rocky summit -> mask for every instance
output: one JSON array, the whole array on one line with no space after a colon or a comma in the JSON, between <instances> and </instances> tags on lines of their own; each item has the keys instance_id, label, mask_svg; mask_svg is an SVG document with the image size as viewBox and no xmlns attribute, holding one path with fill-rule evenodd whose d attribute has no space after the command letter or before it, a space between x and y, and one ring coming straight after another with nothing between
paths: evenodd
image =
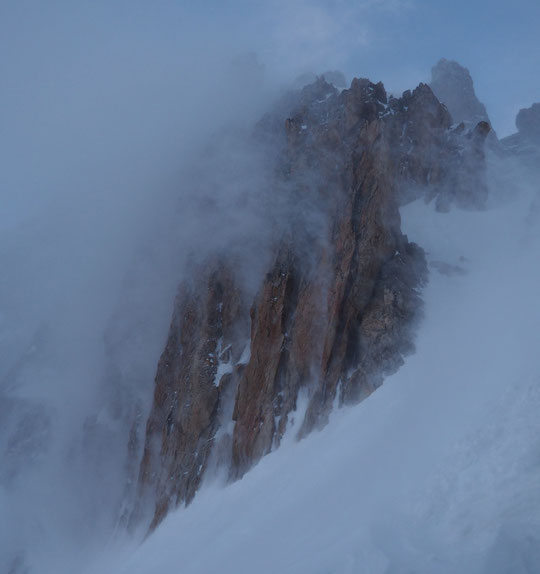
<instances>
[{"instance_id":1,"label":"rocky summit","mask_svg":"<svg viewBox=\"0 0 540 574\"><path fill-rule=\"evenodd\" d=\"M397 370L414 347L414 329L422 311L421 288L428 275L423 251L401 232L399 206L421 196L444 212L455 205L468 209L483 208L487 194L484 178L484 141L490 129L483 106L466 112L479 121L470 126L455 126L451 103L444 106L425 83L399 97L389 96L382 84L354 78L349 88L341 91L322 78L287 96L255 126L250 145L272 147L273 193L286 195L286 205L311 205L319 225L311 226L309 209L291 209L290 224L275 234L269 247L268 266L253 296L238 277L238 262L226 249L197 264L191 277L179 286L168 339L157 369L153 403L147 424L144 451L139 469L137 519L145 513L154 528L172 507L191 501L209 469L222 468L230 479L238 479L263 456L277 447L294 418L299 437L325 424L333 407L362 401L381 385L385 376ZM437 71L433 88L438 93L444 88Z\"/></svg>"},{"instance_id":2,"label":"rocky summit","mask_svg":"<svg viewBox=\"0 0 540 574\"><path fill-rule=\"evenodd\" d=\"M475 92L472 78L468 69L456 62L442 58L432 69L432 74L430 86L437 98L444 103L456 123L465 122L477 123L481 121L490 122L484 104L479 101Z\"/></svg>"}]
</instances>

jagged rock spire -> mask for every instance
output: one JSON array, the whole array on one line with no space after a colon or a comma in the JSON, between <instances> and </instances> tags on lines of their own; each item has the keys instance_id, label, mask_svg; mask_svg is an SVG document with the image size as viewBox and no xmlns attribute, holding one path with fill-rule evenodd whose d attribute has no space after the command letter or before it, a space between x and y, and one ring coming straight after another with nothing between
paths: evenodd
<instances>
[{"instance_id":1,"label":"jagged rock spire","mask_svg":"<svg viewBox=\"0 0 540 574\"><path fill-rule=\"evenodd\" d=\"M426 272L423 251L401 234L399 204L406 200L403 191L406 187L435 200L438 209L449 209L452 204L481 208L485 197L483 143L490 127L483 123L474 130L451 129L451 116L425 83L397 98L388 98L383 84L357 78L341 93L321 77L259 123L253 143L274 140L279 131L283 147L276 158L274 191L291 193L293 205L309 197L324 221L315 237L302 212L294 216L290 226L270 245L270 263L254 297L247 297L236 277L237 266L228 254L207 260L179 290L167 344L158 366L153 407L148 420L145 447L139 475L139 507L149 504L151 525L157 525L171 507L191 500L207 469L218 461L236 479L279 443L295 412L300 394L307 396L306 410L300 425L301 435L325 423L334 404L358 402L370 394L403 363L403 356L413 350L413 326L422 303L417 291Z\"/></svg>"},{"instance_id":2,"label":"jagged rock spire","mask_svg":"<svg viewBox=\"0 0 540 574\"><path fill-rule=\"evenodd\" d=\"M455 123L466 122L476 123L483 121L490 123L486 108L478 99L475 92L472 78L468 69L456 62L442 58L432 69L432 76L430 86L436 96L448 109Z\"/></svg>"}]
</instances>

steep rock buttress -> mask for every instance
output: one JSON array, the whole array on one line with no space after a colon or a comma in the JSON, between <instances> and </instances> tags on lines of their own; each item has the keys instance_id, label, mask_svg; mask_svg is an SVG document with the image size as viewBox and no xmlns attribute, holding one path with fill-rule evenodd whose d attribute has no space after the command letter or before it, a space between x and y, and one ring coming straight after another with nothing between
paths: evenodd
<instances>
[{"instance_id":1,"label":"steep rock buttress","mask_svg":"<svg viewBox=\"0 0 540 574\"><path fill-rule=\"evenodd\" d=\"M349 89L340 92L322 78L286 100L258 124L252 144L275 145L275 194L288 194L290 205L315 204L321 225L315 231L303 209L293 210L290 224L272 242L270 264L255 297L250 298L236 274L237 264L226 252L201 263L191 278L180 286L166 347L157 368L154 399L147 425L144 451L139 474L139 516L145 507L154 527L172 507L191 500L209 467L225 467L230 478L238 478L279 443L298 407L299 396L306 397L307 406L300 425L300 436L325 423L333 405L358 402L373 392L413 348L413 328L421 307L418 290L427 276L423 251L400 232L399 204L416 196L434 199L442 210L454 203L481 207L486 193L483 177L483 142L490 128L484 121L469 130L453 130L451 116L426 84L398 98L388 98L383 85L356 78Z\"/></svg>"}]
</instances>

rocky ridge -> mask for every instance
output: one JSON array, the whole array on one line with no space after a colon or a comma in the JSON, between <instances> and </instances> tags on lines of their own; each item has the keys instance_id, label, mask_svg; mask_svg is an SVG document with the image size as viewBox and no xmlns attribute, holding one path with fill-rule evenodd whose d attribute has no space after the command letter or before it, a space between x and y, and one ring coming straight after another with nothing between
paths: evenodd
<instances>
[{"instance_id":1,"label":"rocky ridge","mask_svg":"<svg viewBox=\"0 0 540 574\"><path fill-rule=\"evenodd\" d=\"M324 224L315 231L301 209L291 213L291 223L272 241L270 264L255 297L249 298L236 274L237 262L226 251L201 263L179 289L168 339L157 369L153 406L147 424L144 452L140 467L137 518L146 512L154 528L171 507L190 502L209 468L224 468L232 480L240 477L265 454L277 447L294 416L301 416L299 436L323 425L334 405L358 402L371 394L414 348L414 326L422 310L419 291L427 276L423 251L400 232L399 205L421 195L444 211L454 204L467 208L482 208L486 197L483 144L490 127L484 120L470 128L454 127L451 115L425 83L397 98L388 96L382 84L354 78L349 89L340 91L322 78L287 98L257 125L252 143L276 146L275 193L288 193L291 205L300 204L308 197ZM303 416L298 409L301 399L307 404Z\"/></svg>"},{"instance_id":2,"label":"rocky ridge","mask_svg":"<svg viewBox=\"0 0 540 574\"><path fill-rule=\"evenodd\" d=\"M501 143L504 149L509 153L517 157L533 168L537 168L540 163L540 103L534 103L531 107L522 109L518 113L516 117L516 125L518 132L502 139Z\"/></svg>"},{"instance_id":3,"label":"rocky ridge","mask_svg":"<svg viewBox=\"0 0 540 574\"><path fill-rule=\"evenodd\" d=\"M467 122L476 123L483 121L490 123L485 105L479 101L475 92L472 78L468 69L456 62L442 58L433 68L430 86L436 96L448 109L455 123Z\"/></svg>"},{"instance_id":4,"label":"rocky ridge","mask_svg":"<svg viewBox=\"0 0 540 574\"><path fill-rule=\"evenodd\" d=\"M473 80L468 69L462 66L457 62L442 58L432 69L430 86L437 98L445 105L452 117L454 123L460 125L464 129L472 129L482 121L491 127L491 123L485 106L478 98L475 92ZM488 149L500 155L501 150L497 136L494 130L491 128L486 140Z\"/></svg>"},{"instance_id":5,"label":"rocky ridge","mask_svg":"<svg viewBox=\"0 0 540 574\"><path fill-rule=\"evenodd\" d=\"M496 187L505 195L513 195L520 186L531 186L538 189L538 181L540 161L540 103L534 103L531 107L520 110L516 117L517 132L500 140L492 129L487 136L485 146L488 157L490 176ZM455 123L459 122L455 130L470 131L481 122L490 123L486 109L476 96L472 79L468 69L453 61L442 59L432 69L432 77L430 85L438 99L446 106ZM530 220L538 221L540 212L540 191L532 203ZM468 173L474 178L474 160ZM460 173L467 173L466 169Z\"/></svg>"}]
</instances>

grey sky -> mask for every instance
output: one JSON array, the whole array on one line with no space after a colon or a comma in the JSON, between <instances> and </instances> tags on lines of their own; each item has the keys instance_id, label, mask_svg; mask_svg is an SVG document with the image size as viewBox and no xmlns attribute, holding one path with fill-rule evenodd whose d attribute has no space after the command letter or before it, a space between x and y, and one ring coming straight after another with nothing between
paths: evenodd
<instances>
[{"instance_id":1,"label":"grey sky","mask_svg":"<svg viewBox=\"0 0 540 574\"><path fill-rule=\"evenodd\" d=\"M150 67L165 53L169 65L173 64L175 52L182 55L188 49L195 60L198 50L210 44L218 53L255 50L270 71L282 76L307 68L318 71L332 67L343 69L349 76L360 75L383 81L389 90L399 91L429 78L431 66L441 57L457 60L471 70L480 99L484 100L499 135L506 135L514 130L514 116L519 108L540 100L540 75L537 70L540 59L540 3L536 0L493 1L483 0L269 0L265 1L229 0L198 2L172 0L72 2L56 0L46 2L5 0L0 7L0 62L3 108L0 118L4 121L14 103L24 102L23 92L30 91L39 99L39 92L55 79L58 70L87 65L89 74L114 51L117 66L132 66L135 59L147 58Z\"/></svg>"}]
</instances>

